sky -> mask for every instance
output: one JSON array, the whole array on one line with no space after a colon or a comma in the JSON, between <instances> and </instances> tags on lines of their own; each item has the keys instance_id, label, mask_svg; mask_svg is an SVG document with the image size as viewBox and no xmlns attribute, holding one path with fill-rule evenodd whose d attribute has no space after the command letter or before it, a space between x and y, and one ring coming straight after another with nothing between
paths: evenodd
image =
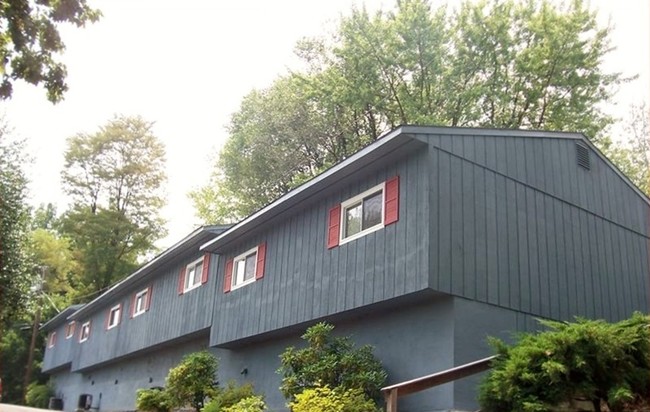
<instances>
[{"instance_id":1,"label":"sky","mask_svg":"<svg viewBox=\"0 0 650 412\"><path fill-rule=\"evenodd\" d=\"M0 104L15 137L25 139L33 163L26 168L30 179L30 204L55 203L60 213L66 209L67 200L61 189L60 175L67 138L79 133L93 133L116 114L139 115L154 123L153 132L167 146L167 204L161 212L167 223L168 235L157 244L166 249L202 223L195 215L186 193L207 183L218 151L228 137L226 126L245 95L253 89L268 87L275 78L299 66L292 49L300 38L325 34L334 26L340 15L349 13L353 4L365 4L346 0L244 0L228 1L206 0L89 0L91 5L100 9L104 15L100 21L81 29L63 26L61 33L66 46L62 61L67 65L69 90L64 101L55 105L48 102L43 88L17 83L14 87L14 98ZM623 118L630 105L650 100L650 2L646 0L592 0L589 4L598 11L601 24L611 23L614 27L611 39L615 48L604 62L605 69L637 78L622 86L613 100L607 103L606 111ZM394 0L369 0L364 2L369 10L388 9L394 5ZM432 1L434 8L442 1ZM452 7L457 1L448 0Z\"/></svg>"}]
</instances>

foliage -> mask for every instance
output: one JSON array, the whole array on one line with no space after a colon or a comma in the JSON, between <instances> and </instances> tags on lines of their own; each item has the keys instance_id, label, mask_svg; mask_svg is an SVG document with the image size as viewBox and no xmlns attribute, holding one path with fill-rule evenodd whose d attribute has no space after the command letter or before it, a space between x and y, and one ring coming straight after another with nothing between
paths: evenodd
<instances>
[{"instance_id":1,"label":"foliage","mask_svg":"<svg viewBox=\"0 0 650 412\"><path fill-rule=\"evenodd\" d=\"M158 211L164 203L161 185L166 179L164 168L165 156L164 145L152 134L152 124L139 117L129 117L117 116L93 134L79 134L69 139L62 176L66 193L72 197L74 204L62 217L62 231L71 241L84 276L85 293L100 291L129 274L137 265L138 258L154 250L154 241L166 234Z\"/></svg>"},{"instance_id":2,"label":"foliage","mask_svg":"<svg viewBox=\"0 0 650 412\"><path fill-rule=\"evenodd\" d=\"M23 167L27 161L23 152L23 143L10 141L6 125L0 125L0 303L0 334L10 321L23 311L30 295L30 288L33 283L33 274L30 270L26 248L29 214L29 210L26 203L27 191L27 180L25 176Z\"/></svg>"},{"instance_id":3,"label":"foliage","mask_svg":"<svg viewBox=\"0 0 650 412\"><path fill-rule=\"evenodd\" d=\"M601 411L601 402L608 405L610 411L623 411L626 403L638 399L647 399L650 395L650 317L635 313L631 318L614 324L609 324L601 320L596 321L579 319L574 323L540 321L551 330L537 334L523 334L515 346L509 346L495 338L491 341L500 356L481 386L480 399L482 410L490 411L516 410L521 411L551 411L563 402L570 402L578 396L587 398L592 402L596 411Z\"/></svg>"},{"instance_id":4,"label":"foliage","mask_svg":"<svg viewBox=\"0 0 650 412\"><path fill-rule=\"evenodd\" d=\"M222 411L236 404L241 400L255 396L254 390L252 384L248 383L242 385L238 385L233 381L229 381L226 388L218 388L215 392L215 394L211 396L211 400L206 404L202 411L203 412L217 412Z\"/></svg>"},{"instance_id":5,"label":"foliage","mask_svg":"<svg viewBox=\"0 0 650 412\"><path fill-rule=\"evenodd\" d=\"M140 389L137 391L136 404L137 410L143 412L168 412L172 410L170 398L167 391L160 389Z\"/></svg>"},{"instance_id":6,"label":"foliage","mask_svg":"<svg viewBox=\"0 0 650 412\"><path fill-rule=\"evenodd\" d=\"M224 412L262 412L266 410L266 405L264 401L262 396L250 396L242 399L233 405L229 407L224 408Z\"/></svg>"},{"instance_id":7,"label":"foliage","mask_svg":"<svg viewBox=\"0 0 650 412\"><path fill-rule=\"evenodd\" d=\"M26 395L26 405L38 408L45 409L49 406L49 398L54 396L54 390L51 385L47 384L39 384L36 382L32 382L34 383L29 384Z\"/></svg>"},{"instance_id":8,"label":"foliage","mask_svg":"<svg viewBox=\"0 0 650 412\"><path fill-rule=\"evenodd\" d=\"M380 389L388 377L379 360L374 357L371 346L366 345L359 348L355 348L349 337L332 337L333 325L325 323L319 323L307 329L302 337L308 344L307 348L299 349L290 346L280 355L281 365L277 372L283 377L280 389L284 396L291 401L300 393L307 389L314 388L320 385L325 385L338 390L359 389L370 399L378 399Z\"/></svg>"},{"instance_id":9,"label":"foliage","mask_svg":"<svg viewBox=\"0 0 650 412\"><path fill-rule=\"evenodd\" d=\"M190 404L197 412L203 408L205 400L209 393L214 391L216 387L215 381L217 377L218 359L206 351L202 351L186 355L179 365L170 370L167 379L167 392L173 407L182 407Z\"/></svg>"},{"instance_id":10,"label":"foliage","mask_svg":"<svg viewBox=\"0 0 650 412\"><path fill-rule=\"evenodd\" d=\"M221 152L209 183L191 194L198 216L209 223L237 220L248 215L324 169L348 157L389 130L401 124L424 124L578 131L598 141L612 120L602 109L617 85L626 80L616 73L606 73L600 64L609 51L610 27L598 27L596 16L581 0L573 0L561 5L549 1L497 0L465 1L452 11L445 8L432 9L427 0L400 0L394 11L371 14L361 7L342 19L331 37L304 39L297 44L296 52L306 69L277 79L268 89L250 91L232 117L229 128L229 138Z\"/></svg>"},{"instance_id":11,"label":"foliage","mask_svg":"<svg viewBox=\"0 0 650 412\"><path fill-rule=\"evenodd\" d=\"M12 95L14 81L19 79L35 85L43 84L47 92L48 100L55 103L61 100L68 87L65 82L66 67L56 58L66 49L57 27L60 23L70 23L82 28L86 23L97 21L101 13L89 7L86 0L39 1L35 0L10 0L4 2L0 14L0 33L3 40L0 45L2 82L0 84L0 98L7 99Z\"/></svg>"},{"instance_id":12,"label":"foliage","mask_svg":"<svg viewBox=\"0 0 650 412\"><path fill-rule=\"evenodd\" d=\"M295 396L295 400L291 402L289 406L293 412L310 412L314 411L325 412L378 412L379 410L373 401L367 398L361 390L357 389L331 389L327 386L317 386L313 388L307 389Z\"/></svg>"}]
</instances>

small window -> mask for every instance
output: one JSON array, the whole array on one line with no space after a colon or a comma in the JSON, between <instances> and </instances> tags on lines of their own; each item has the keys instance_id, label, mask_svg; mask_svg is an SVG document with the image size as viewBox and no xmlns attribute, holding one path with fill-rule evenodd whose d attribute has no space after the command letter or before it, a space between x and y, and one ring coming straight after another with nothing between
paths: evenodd
<instances>
[{"instance_id":1,"label":"small window","mask_svg":"<svg viewBox=\"0 0 650 412\"><path fill-rule=\"evenodd\" d=\"M149 295L149 289L145 289L135 294L134 302L133 317L137 316L147 311Z\"/></svg>"},{"instance_id":2,"label":"small window","mask_svg":"<svg viewBox=\"0 0 650 412\"><path fill-rule=\"evenodd\" d=\"M233 259L232 289L235 289L255 281L256 279L255 273L256 275L257 254L258 248L256 247Z\"/></svg>"},{"instance_id":3,"label":"small window","mask_svg":"<svg viewBox=\"0 0 650 412\"><path fill-rule=\"evenodd\" d=\"M108 317L108 321L106 329L111 329L115 327L120 323L121 313L121 304L118 304L110 309Z\"/></svg>"},{"instance_id":4,"label":"small window","mask_svg":"<svg viewBox=\"0 0 650 412\"><path fill-rule=\"evenodd\" d=\"M80 333L80 337L79 341L82 342L86 341L89 338L91 330L91 322L89 321L82 324Z\"/></svg>"},{"instance_id":5,"label":"small window","mask_svg":"<svg viewBox=\"0 0 650 412\"><path fill-rule=\"evenodd\" d=\"M365 192L346 201L341 204L341 229L340 238L342 243L352 240L379 229L384 226L384 185L383 183Z\"/></svg>"},{"instance_id":6,"label":"small window","mask_svg":"<svg viewBox=\"0 0 650 412\"><path fill-rule=\"evenodd\" d=\"M186 267L184 285L184 292L191 290L201 285L201 280L203 265L203 257L191 263Z\"/></svg>"},{"instance_id":7,"label":"small window","mask_svg":"<svg viewBox=\"0 0 650 412\"><path fill-rule=\"evenodd\" d=\"M50 333L48 341L48 348L51 348L55 346L56 340L56 331L54 331Z\"/></svg>"},{"instance_id":8,"label":"small window","mask_svg":"<svg viewBox=\"0 0 650 412\"><path fill-rule=\"evenodd\" d=\"M75 321L70 321L66 326L66 333L65 337L66 339L70 339L74 335L76 323Z\"/></svg>"}]
</instances>

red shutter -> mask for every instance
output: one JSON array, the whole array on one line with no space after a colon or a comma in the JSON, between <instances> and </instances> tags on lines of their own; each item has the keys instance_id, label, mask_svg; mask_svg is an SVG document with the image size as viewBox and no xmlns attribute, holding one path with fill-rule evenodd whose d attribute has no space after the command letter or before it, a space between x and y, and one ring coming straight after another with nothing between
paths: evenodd
<instances>
[{"instance_id":1,"label":"red shutter","mask_svg":"<svg viewBox=\"0 0 650 412\"><path fill-rule=\"evenodd\" d=\"M233 263L233 259L231 259L226 262L225 268L225 272L223 289L224 293L226 293L230 292L231 288L232 279Z\"/></svg>"},{"instance_id":2,"label":"red shutter","mask_svg":"<svg viewBox=\"0 0 650 412\"><path fill-rule=\"evenodd\" d=\"M182 267L180 271L179 277L178 288L178 294L181 295L183 294L184 288L185 279L186 271L186 267Z\"/></svg>"},{"instance_id":3,"label":"red shutter","mask_svg":"<svg viewBox=\"0 0 650 412\"><path fill-rule=\"evenodd\" d=\"M266 249L266 241L258 246L257 254L257 258L256 271L255 276L256 280L262 279L264 276L265 265Z\"/></svg>"},{"instance_id":4,"label":"red shutter","mask_svg":"<svg viewBox=\"0 0 650 412\"><path fill-rule=\"evenodd\" d=\"M69 334L70 327L69 323L65 325L65 330L64 332L66 337L70 335Z\"/></svg>"},{"instance_id":5,"label":"red shutter","mask_svg":"<svg viewBox=\"0 0 650 412\"><path fill-rule=\"evenodd\" d=\"M341 206L340 204L330 209L329 213L328 230L327 246L329 250L339 245L340 229Z\"/></svg>"},{"instance_id":6,"label":"red shutter","mask_svg":"<svg viewBox=\"0 0 650 412\"><path fill-rule=\"evenodd\" d=\"M118 310L119 310L117 321L117 325L119 325L121 323L121 319L123 314L122 313L122 303L121 303L117 306L119 306Z\"/></svg>"},{"instance_id":7,"label":"red shutter","mask_svg":"<svg viewBox=\"0 0 650 412\"><path fill-rule=\"evenodd\" d=\"M397 222L399 218L399 176L396 176L386 181L385 186L384 225L388 225Z\"/></svg>"},{"instance_id":8,"label":"red shutter","mask_svg":"<svg viewBox=\"0 0 650 412\"><path fill-rule=\"evenodd\" d=\"M130 318L133 318L135 310L136 300L137 293L134 293L132 296L130 308Z\"/></svg>"},{"instance_id":9,"label":"red shutter","mask_svg":"<svg viewBox=\"0 0 650 412\"><path fill-rule=\"evenodd\" d=\"M105 329L108 329L110 319L111 309L109 309L105 320Z\"/></svg>"},{"instance_id":10,"label":"red shutter","mask_svg":"<svg viewBox=\"0 0 650 412\"><path fill-rule=\"evenodd\" d=\"M208 279L209 270L210 258L210 254L206 253L204 256L202 268L201 280L201 284L203 284L207 283Z\"/></svg>"},{"instance_id":11,"label":"red shutter","mask_svg":"<svg viewBox=\"0 0 650 412\"><path fill-rule=\"evenodd\" d=\"M145 305L145 311L149 311L150 305L151 305L152 295L152 285L150 285L147 290L146 300Z\"/></svg>"}]
</instances>

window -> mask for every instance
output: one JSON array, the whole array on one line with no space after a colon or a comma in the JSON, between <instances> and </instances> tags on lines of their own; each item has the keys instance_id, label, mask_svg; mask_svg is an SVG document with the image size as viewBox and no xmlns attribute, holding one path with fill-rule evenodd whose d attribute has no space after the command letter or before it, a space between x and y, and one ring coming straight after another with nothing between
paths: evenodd
<instances>
[{"instance_id":1,"label":"window","mask_svg":"<svg viewBox=\"0 0 650 412\"><path fill-rule=\"evenodd\" d=\"M88 340L91 330L91 322L89 321L82 324L80 334L79 342L83 342L87 340Z\"/></svg>"},{"instance_id":2,"label":"window","mask_svg":"<svg viewBox=\"0 0 650 412\"><path fill-rule=\"evenodd\" d=\"M120 323L121 317L121 304L118 304L110 309L108 314L106 326L106 330L111 329L115 327Z\"/></svg>"},{"instance_id":3,"label":"window","mask_svg":"<svg viewBox=\"0 0 650 412\"><path fill-rule=\"evenodd\" d=\"M264 275L266 251L266 243L263 243L226 262L224 285L224 292L227 293L233 290L256 281L262 279Z\"/></svg>"},{"instance_id":4,"label":"window","mask_svg":"<svg viewBox=\"0 0 650 412\"><path fill-rule=\"evenodd\" d=\"M329 212L327 243L329 249L366 235L398 221L399 215L399 177L396 176L368 190L331 208Z\"/></svg>"},{"instance_id":5,"label":"window","mask_svg":"<svg viewBox=\"0 0 650 412\"><path fill-rule=\"evenodd\" d=\"M151 296L150 289L152 288L147 288L135 294L133 299L132 306L132 317L134 317L144 313L148 310L149 306L150 294Z\"/></svg>"},{"instance_id":6,"label":"window","mask_svg":"<svg viewBox=\"0 0 650 412\"><path fill-rule=\"evenodd\" d=\"M208 282L208 278L210 265L210 254L206 253L202 258L198 259L186 266L181 268L178 285L178 294L181 295L199 286Z\"/></svg>"},{"instance_id":7,"label":"window","mask_svg":"<svg viewBox=\"0 0 650 412\"><path fill-rule=\"evenodd\" d=\"M76 323L75 321L70 321L66 326L65 332L66 330L65 338L68 339L72 337L74 335Z\"/></svg>"},{"instance_id":8,"label":"window","mask_svg":"<svg viewBox=\"0 0 650 412\"><path fill-rule=\"evenodd\" d=\"M50 333L48 340L48 348L51 348L55 346L56 340L56 331L54 331Z\"/></svg>"},{"instance_id":9,"label":"window","mask_svg":"<svg viewBox=\"0 0 650 412\"><path fill-rule=\"evenodd\" d=\"M201 282L201 276L203 265L203 258L202 258L188 265L185 269L185 275L183 291L186 292L200 286Z\"/></svg>"}]
</instances>

